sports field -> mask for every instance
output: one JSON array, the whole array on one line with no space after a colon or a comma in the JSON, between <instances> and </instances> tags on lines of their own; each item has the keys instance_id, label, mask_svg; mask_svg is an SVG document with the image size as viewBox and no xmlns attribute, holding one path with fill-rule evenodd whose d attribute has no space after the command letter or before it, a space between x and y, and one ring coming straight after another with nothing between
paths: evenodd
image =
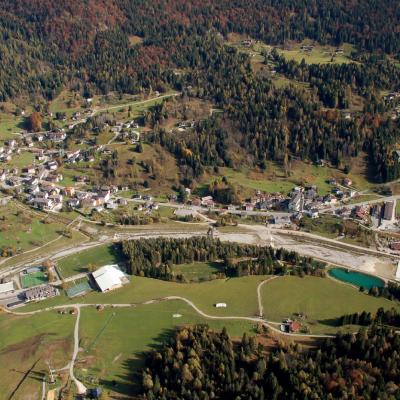
<instances>
[{"instance_id":1,"label":"sports field","mask_svg":"<svg viewBox=\"0 0 400 400\"><path fill-rule=\"evenodd\" d=\"M21 276L21 286L24 288L28 288L46 283L48 279L45 273L41 271L36 272L22 275Z\"/></svg>"}]
</instances>

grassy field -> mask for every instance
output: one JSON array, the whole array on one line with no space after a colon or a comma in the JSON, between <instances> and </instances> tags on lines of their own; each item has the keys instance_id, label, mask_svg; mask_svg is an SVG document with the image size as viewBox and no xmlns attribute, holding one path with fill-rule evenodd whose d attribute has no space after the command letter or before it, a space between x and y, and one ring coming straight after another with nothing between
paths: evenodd
<instances>
[{"instance_id":1,"label":"grassy field","mask_svg":"<svg viewBox=\"0 0 400 400\"><path fill-rule=\"evenodd\" d=\"M24 151L19 154L13 155L11 160L7 162L7 166L9 167L13 167L22 168L26 166L32 165L34 162L35 157L34 157L33 153L25 151Z\"/></svg>"},{"instance_id":2,"label":"grassy field","mask_svg":"<svg viewBox=\"0 0 400 400\"><path fill-rule=\"evenodd\" d=\"M5 247L13 247L25 251L42 245L58 237L64 226L56 222L44 223L41 217L27 210L22 211L13 202L9 202L6 206L0 208L0 248Z\"/></svg>"},{"instance_id":3,"label":"grassy field","mask_svg":"<svg viewBox=\"0 0 400 400\"><path fill-rule=\"evenodd\" d=\"M32 249L27 253L22 253L15 256L6 260L0 267L0 269L8 267L20 262L25 263L30 263L34 262L37 258L41 258L45 255L53 254L66 248L72 246L81 244L87 240L87 237L76 231L72 231L72 237L70 238L64 236L60 236L56 238L57 240L52 241L37 249Z\"/></svg>"},{"instance_id":4,"label":"grassy field","mask_svg":"<svg viewBox=\"0 0 400 400\"><path fill-rule=\"evenodd\" d=\"M231 336L241 337L244 331L253 333L253 324L242 321L208 321L196 314L193 309L180 301L172 301L167 303L153 304L131 309L109 309L99 312L92 308L82 310L81 330L81 346L84 350L80 355L79 369L76 374L89 382L91 375L100 378L100 384L119 394L130 394L135 391L135 386L141 379L140 371L143 365L143 352L155 347L166 341L173 330L178 326L183 326L206 322L211 328L220 330L225 326Z\"/></svg>"},{"instance_id":5,"label":"grassy field","mask_svg":"<svg viewBox=\"0 0 400 400\"><path fill-rule=\"evenodd\" d=\"M399 308L398 304L383 298L376 298L360 292L356 289L348 285L338 283L329 278L306 277L302 278L296 277L287 276L280 277L264 285L262 289L262 294L265 318L270 320L279 322L285 318L291 317L296 313L302 313L307 316L306 321L310 327L312 333L327 333L337 331L335 324L337 318L345 314L364 311L376 312L379 307L383 307L386 309L393 307Z\"/></svg>"},{"instance_id":6,"label":"grassy field","mask_svg":"<svg viewBox=\"0 0 400 400\"><path fill-rule=\"evenodd\" d=\"M347 175L339 169L327 166L319 166L298 160L292 160L288 177L280 164L273 162L267 162L267 169L264 171L257 171L244 168L240 169L225 168L220 168L219 175L227 177L230 182L240 186L243 190L243 195L247 196L255 190L259 190L271 193L279 192L288 193L294 186L303 185L316 185L318 189L318 193L322 195L329 193L333 187L326 182L330 178L334 178L340 183L345 177L349 177L353 182L353 187L359 190L371 189L374 185L366 178L366 162L362 155L358 158L352 160L352 171ZM206 188L215 179L214 175L206 175L199 189Z\"/></svg>"},{"instance_id":7,"label":"grassy field","mask_svg":"<svg viewBox=\"0 0 400 400\"><path fill-rule=\"evenodd\" d=\"M278 52L283 55L286 59L295 61L300 62L304 59L306 63L311 64L324 64L333 63L340 64L352 62L350 55L354 49L350 44L345 44L341 47L344 51L343 54L333 56L336 47L326 45L322 45L316 44L311 52L306 52L300 49L302 45L308 45L313 43L306 41L299 43L294 43L290 44L287 48L283 49L278 48Z\"/></svg>"},{"instance_id":8,"label":"grassy field","mask_svg":"<svg viewBox=\"0 0 400 400\"><path fill-rule=\"evenodd\" d=\"M19 132L23 129L24 121L24 117L19 117L9 114L4 113L0 113L0 142L12 138L16 139L17 135L14 134Z\"/></svg>"},{"instance_id":9,"label":"grassy field","mask_svg":"<svg viewBox=\"0 0 400 400\"><path fill-rule=\"evenodd\" d=\"M240 278L222 279L193 284L195 283L190 284L170 282L134 276L129 284L113 292L103 293L93 292L82 298L76 298L71 301L63 295L58 297L37 303L33 303L22 308L24 311L29 310L38 309L48 306L59 304L90 303L90 304L107 303L123 304L130 303L141 303L150 300L175 295L184 297L190 300L203 311L212 315L231 315L246 316L257 315L258 309L256 291L257 286L266 276L252 276ZM215 308L214 303L223 302L227 303L227 308Z\"/></svg>"},{"instance_id":10,"label":"grassy field","mask_svg":"<svg viewBox=\"0 0 400 400\"><path fill-rule=\"evenodd\" d=\"M88 272L88 265L91 264L98 267L108 264L115 264L120 263L123 261L120 255L115 250L114 245L103 245L71 255L59 260L57 264L57 267L63 278L65 278L84 272Z\"/></svg>"},{"instance_id":11,"label":"grassy field","mask_svg":"<svg viewBox=\"0 0 400 400\"><path fill-rule=\"evenodd\" d=\"M254 332L254 324L241 321L206 321L183 301L173 301L142 304L132 308L108 308L99 312L93 307L83 309L80 330L80 346L82 350L79 354L76 375L86 383L91 382L93 377L98 378L101 385L120 395L130 394L135 388L134 384L140 376L133 377L132 373L138 372L143 364L143 352L167 340L169 333L177 326L207 322L212 328L219 329L226 326L230 335L240 337L244 331ZM398 304L382 298L376 298L360 292L349 285L339 283L329 278L306 277L302 278L287 276L280 277L265 284L261 290L265 316L269 320L279 322L284 318L291 317L296 313L303 313L306 317L305 321L313 333L332 333L339 329L335 325L337 318L346 313L366 311L374 312L380 307L388 309L394 306L398 308ZM132 277L131 283L116 291L104 294L90 293L86 297L69 300L63 296L39 303L26 306L20 311L26 311L56 304L72 304L78 302L95 304L104 303L142 303L155 298L160 298L171 295L183 296L191 300L203 311L211 315L252 316L258 312L256 289L265 276L245 277L188 284L160 281L148 278ZM0 329L8 334L0 337L0 348L8 348L9 344L25 341L31 343L32 332L38 336L43 331L55 332L47 339L58 340L63 337L62 346L70 351L71 317L48 312L29 318L13 318L0 315ZM11 326L10 321L27 321L31 329L22 332L23 323ZM216 309L213 304L224 301L229 306L225 309ZM0 362L7 352L1 351ZM34 348L36 353L44 350ZM0 366L0 373L6 367Z\"/></svg>"},{"instance_id":12,"label":"grassy field","mask_svg":"<svg viewBox=\"0 0 400 400\"><path fill-rule=\"evenodd\" d=\"M176 265L173 265L172 270L175 275L183 275L184 278L189 281L208 278L212 275L217 273L223 271L223 266L218 263L206 263L196 262L196 263Z\"/></svg>"},{"instance_id":13,"label":"grassy field","mask_svg":"<svg viewBox=\"0 0 400 400\"><path fill-rule=\"evenodd\" d=\"M16 390L13 399L28 400L41 398L43 373L49 370L46 362L50 361L53 368L63 368L71 359L73 339L72 335L75 318L69 315L60 315L55 312L49 312L27 317L8 316L4 314L0 315L0 373L2 377L0 384L1 399L7 399Z\"/></svg>"},{"instance_id":14,"label":"grassy field","mask_svg":"<svg viewBox=\"0 0 400 400\"><path fill-rule=\"evenodd\" d=\"M320 194L325 194L331 191L332 186L326 183L327 179L333 176L341 176L341 172L327 167L321 167L303 162L297 161L293 161L290 176L286 177L282 167L278 164L270 162L267 166L267 170L263 172L258 172L244 169L240 170L235 170L231 168L220 168L220 174L227 177L229 181L245 189L259 190L271 193L281 192L288 193L294 186L301 185L312 184L317 185ZM216 178L210 177L208 182Z\"/></svg>"},{"instance_id":15,"label":"grassy field","mask_svg":"<svg viewBox=\"0 0 400 400\"><path fill-rule=\"evenodd\" d=\"M330 215L322 215L317 219L312 219L308 217L303 217L300 224L302 230L322 236L330 238L334 238L338 236L338 229L342 224L342 220L336 216Z\"/></svg>"}]
</instances>

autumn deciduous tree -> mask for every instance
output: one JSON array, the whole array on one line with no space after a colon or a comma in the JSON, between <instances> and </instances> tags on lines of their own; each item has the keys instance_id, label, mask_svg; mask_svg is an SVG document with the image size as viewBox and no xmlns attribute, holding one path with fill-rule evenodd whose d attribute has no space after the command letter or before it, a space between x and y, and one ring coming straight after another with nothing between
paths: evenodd
<instances>
[{"instance_id":1,"label":"autumn deciduous tree","mask_svg":"<svg viewBox=\"0 0 400 400\"><path fill-rule=\"evenodd\" d=\"M41 130L42 128L42 117L40 113L38 112L33 112L30 116L28 120L28 127L30 131L37 132Z\"/></svg>"}]
</instances>

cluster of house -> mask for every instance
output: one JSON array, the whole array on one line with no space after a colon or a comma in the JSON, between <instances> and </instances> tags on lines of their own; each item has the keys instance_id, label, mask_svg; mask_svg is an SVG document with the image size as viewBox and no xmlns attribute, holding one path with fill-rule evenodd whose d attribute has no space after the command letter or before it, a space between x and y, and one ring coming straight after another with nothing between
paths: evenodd
<instances>
[{"instance_id":1,"label":"cluster of house","mask_svg":"<svg viewBox=\"0 0 400 400\"><path fill-rule=\"evenodd\" d=\"M356 219L362 222L366 222L371 216L380 222L380 225L384 225L386 223L392 223L396 221L396 201L387 201L382 204L378 204L368 205L370 204L357 205L353 207L344 207L336 211L337 215L341 216L343 218L351 218Z\"/></svg>"},{"instance_id":2,"label":"cluster of house","mask_svg":"<svg viewBox=\"0 0 400 400\"><path fill-rule=\"evenodd\" d=\"M387 94L384 98L385 102L389 104L393 107L391 111L391 118L394 120L400 117L400 106L399 102L400 98L400 91L395 91L397 92L391 92Z\"/></svg>"},{"instance_id":3,"label":"cluster of house","mask_svg":"<svg viewBox=\"0 0 400 400\"><path fill-rule=\"evenodd\" d=\"M290 333L297 333L299 332L301 328L301 324L297 321L296 321L289 319L284 319L281 324L280 326L280 330L283 332Z\"/></svg>"},{"instance_id":4,"label":"cluster of house","mask_svg":"<svg viewBox=\"0 0 400 400\"><path fill-rule=\"evenodd\" d=\"M384 95L384 100L387 101L391 101L397 99L399 99L400 97L400 92L398 91L394 92L392 92L388 93L385 97Z\"/></svg>"},{"instance_id":5,"label":"cluster of house","mask_svg":"<svg viewBox=\"0 0 400 400\"><path fill-rule=\"evenodd\" d=\"M110 197L120 190L125 191L129 188L125 186L107 186L95 187L90 191L76 190L75 187L64 187L56 184L63 179L62 174L57 173L58 163L55 161L50 160L38 166L30 166L24 167L20 172L16 167L9 170L0 170L0 181L6 187L11 187L17 189L20 193L24 193L27 203L35 208L47 211L58 211L62 209L64 204L70 208L94 208L99 211L105 208L110 209L114 209L121 205L126 205L127 201L123 197L115 201ZM77 180L85 184L86 180L84 175Z\"/></svg>"},{"instance_id":6,"label":"cluster of house","mask_svg":"<svg viewBox=\"0 0 400 400\"><path fill-rule=\"evenodd\" d=\"M192 121L183 121L179 122L178 127L179 130L185 130L189 128L193 128L195 125L195 121L191 120Z\"/></svg>"},{"instance_id":7,"label":"cluster of house","mask_svg":"<svg viewBox=\"0 0 400 400\"><path fill-rule=\"evenodd\" d=\"M319 195L317 185L295 186L288 196L278 193L264 193L258 190L255 196L248 199L239 206L229 205L225 208L229 210L258 211L266 211L270 210L279 211L288 211L294 213L305 213L313 218L318 218L318 210L334 205L341 201L352 198L358 193L351 188L352 182L349 178L344 178L342 182L343 188L336 186L332 189L332 192L325 195ZM202 197L191 199L189 203L195 206L202 206L210 208L215 207L215 201L211 195ZM332 185L338 185L337 180L333 178L328 180L328 183Z\"/></svg>"},{"instance_id":8,"label":"cluster of house","mask_svg":"<svg viewBox=\"0 0 400 400\"><path fill-rule=\"evenodd\" d=\"M87 110L81 111L77 111L73 113L71 117L72 121L83 121L84 118L93 115L94 110L90 108L85 109ZM87 103L89 104L92 102L90 101ZM92 99L87 99L90 100Z\"/></svg>"},{"instance_id":9,"label":"cluster of house","mask_svg":"<svg viewBox=\"0 0 400 400\"><path fill-rule=\"evenodd\" d=\"M242 46L247 47L251 47L253 45L254 41L251 39L244 39L246 40L242 40L242 43L241 41Z\"/></svg>"},{"instance_id":10,"label":"cluster of house","mask_svg":"<svg viewBox=\"0 0 400 400\"><path fill-rule=\"evenodd\" d=\"M77 149L79 150L71 151L73 152L68 152L64 155L65 163L68 164L73 164L79 162L91 162L95 161L95 159L92 151Z\"/></svg>"},{"instance_id":11,"label":"cluster of house","mask_svg":"<svg viewBox=\"0 0 400 400\"><path fill-rule=\"evenodd\" d=\"M340 188L336 186L332 189L332 192L322 196L318 194L316 185L309 185L305 187L295 187L290 194L290 197L288 203L288 210L294 212L301 212L305 211L312 214L309 216L315 215L315 212L325 207L334 205L341 201L354 197L358 193L354 190L350 189ZM352 185L352 181L348 178L344 178L343 183L347 188ZM328 183L332 185L337 185L337 180L333 178L328 180Z\"/></svg>"},{"instance_id":12,"label":"cluster of house","mask_svg":"<svg viewBox=\"0 0 400 400\"><path fill-rule=\"evenodd\" d=\"M67 137L65 130L58 128L51 131L41 132L34 133L22 132L22 140L23 144L29 148L34 147L35 142L40 143L46 141L50 141L54 143L60 143L64 141Z\"/></svg>"},{"instance_id":13,"label":"cluster of house","mask_svg":"<svg viewBox=\"0 0 400 400\"><path fill-rule=\"evenodd\" d=\"M119 122L118 121L115 125L111 127L111 131L118 136L119 139L128 140L133 144L139 142L140 138L140 134L138 130L139 129L139 125L133 120L134 121L129 121L125 123Z\"/></svg>"},{"instance_id":14,"label":"cluster of house","mask_svg":"<svg viewBox=\"0 0 400 400\"><path fill-rule=\"evenodd\" d=\"M394 107L391 114L391 118L394 120L400 117L400 105L398 105Z\"/></svg>"},{"instance_id":15,"label":"cluster of house","mask_svg":"<svg viewBox=\"0 0 400 400\"><path fill-rule=\"evenodd\" d=\"M300 48L300 50L307 53L311 53L314 48L314 46L312 45L302 45Z\"/></svg>"},{"instance_id":16,"label":"cluster of house","mask_svg":"<svg viewBox=\"0 0 400 400\"><path fill-rule=\"evenodd\" d=\"M5 141L4 146L0 146L0 162L7 162L11 160L12 160L13 155L21 153L21 149L17 146L17 141L14 139L9 140Z\"/></svg>"},{"instance_id":17,"label":"cluster of house","mask_svg":"<svg viewBox=\"0 0 400 400\"><path fill-rule=\"evenodd\" d=\"M111 197L120 190L126 190L126 187L118 187L114 185L112 186L106 186L96 187L89 191L79 191L72 187L67 187L63 189L65 191L69 198L66 202L67 206L72 209L77 208L90 208L100 212L106 209L113 210L121 206L127 205L127 199L120 197L115 200Z\"/></svg>"},{"instance_id":18,"label":"cluster of house","mask_svg":"<svg viewBox=\"0 0 400 400\"><path fill-rule=\"evenodd\" d=\"M54 184L62 180L62 175L56 172L58 166L55 161L49 161L39 166L31 166L23 167L21 171L17 168L6 169L0 170L0 181L4 186L17 189L19 193L26 193L27 201L33 204L36 198L38 204L42 204L44 208L51 209L49 205L51 201L45 201L42 199L53 199L51 202L57 203L63 199L58 196L60 193L56 189Z\"/></svg>"}]
</instances>

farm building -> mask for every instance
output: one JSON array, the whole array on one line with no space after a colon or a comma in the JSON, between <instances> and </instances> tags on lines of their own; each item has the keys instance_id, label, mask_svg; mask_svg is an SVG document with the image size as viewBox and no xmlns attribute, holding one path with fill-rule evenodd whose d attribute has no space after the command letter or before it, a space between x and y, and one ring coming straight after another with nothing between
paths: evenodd
<instances>
[{"instance_id":1,"label":"farm building","mask_svg":"<svg viewBox=\"0 0 400 400\"><path fill-rule=\"evenodd\" d=\"M99 288L101 292L104 292L116 289L122 287L123 284L128 282L126 275L119 269L118 265L106 265L100 268L96 271L91 274L93 278Z\"/></svg>"}]
</instances>

